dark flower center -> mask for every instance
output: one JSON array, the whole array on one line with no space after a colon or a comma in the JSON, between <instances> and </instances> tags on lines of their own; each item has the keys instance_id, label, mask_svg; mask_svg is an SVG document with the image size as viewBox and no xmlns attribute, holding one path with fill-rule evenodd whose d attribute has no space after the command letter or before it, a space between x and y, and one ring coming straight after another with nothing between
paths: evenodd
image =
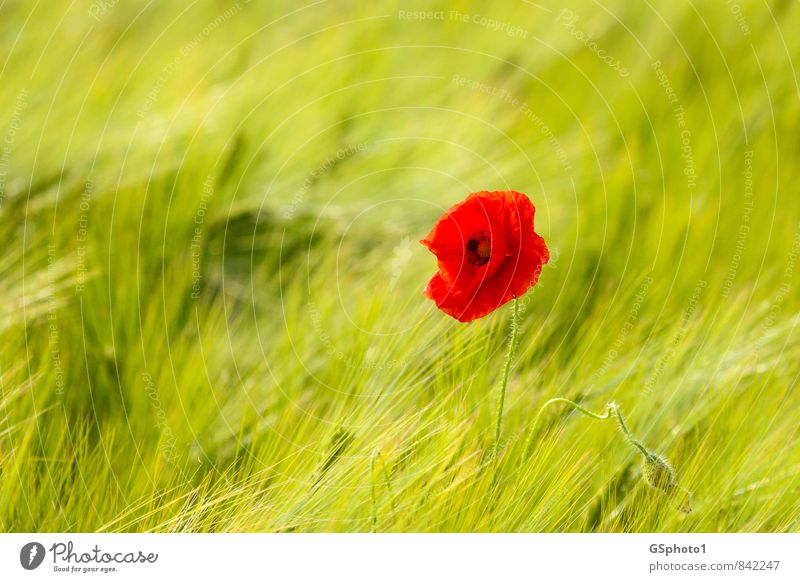
<instances>
[{"instance_id":1,"label":"dark flower center","mask_svg":"<svg viewBox=\"0 0 800 582\"><path fill-rule=\"evenodd\" d=\"M469 238L466 244L466 255L467 259L472 265L480 267L485 265L489 262L491 255L491 240L489 234L485 231L478 231Z\"/></svg>"}]
</instances>

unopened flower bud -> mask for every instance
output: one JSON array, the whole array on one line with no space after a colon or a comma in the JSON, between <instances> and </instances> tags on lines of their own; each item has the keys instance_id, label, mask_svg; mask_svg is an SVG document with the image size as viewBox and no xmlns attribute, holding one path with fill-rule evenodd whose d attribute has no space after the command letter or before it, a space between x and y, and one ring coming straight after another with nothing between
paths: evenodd
<instances>
[{"instance_id":1,"label":"unopened flower bud","mask_svg":"<svg viewBox=\"0 0 800 582\"><path fill-rule=\"evenodd\" d=\"M677 484L674 471L667 461L663 458L652 453L644 456L643 467L643 477L646 483L651 487L669 495L673 493Z\"/></svg>"},{"instance_id":2,"label":"unopened flower bud","mask_svg":"<svg viewBox=\"0 0 800 582\"><path fill-rule=\"evenodd\" d=\"M686 490L678 486L674 470L666 459L649 452L643 456L644 460L642 469L644 481L651 487L662 492L669 497L674 505L681 511L688 514L692 511L691 494Z\"/></svg>"}]
</instances>

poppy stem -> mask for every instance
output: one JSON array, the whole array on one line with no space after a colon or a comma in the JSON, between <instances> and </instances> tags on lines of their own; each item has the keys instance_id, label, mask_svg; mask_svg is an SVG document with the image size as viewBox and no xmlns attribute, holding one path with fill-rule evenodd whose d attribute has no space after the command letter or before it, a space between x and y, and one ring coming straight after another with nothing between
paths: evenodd
<instances>
[{"instance_id":1,"label":"poppy stem","mask_svg":"<svg viewBox=\"0 0 800 582\"><path fill-rule=\"evenodd\" d=\"M542 414L547 407L554 404L566 404L584 415L597 420L607 420L613 417L616 418L617 422L627 441L640 453L646 458L650 456L650 454L640 441L635 438L628 427L624 419L618 406L614 403L610 403L606 405L605 414L598 414L591 411L571 400L564 398L554 398L544 403L538 412L531 426L528 442L524 450L527 458L534 439L535 429Z\"/></svg>"},{"instance_id":2,"label":"poppy stem","mask_svg":"<svg viewBox=\"0 0 800 582\"><path fill-rule=\"evenodd\" d=\"M519 312L519 302L516 297L513 301L513 306L511 321L511 331L508 343L508 347L505 358L500 391L500 395L497 412L497 418L495 432L495 450L500 446L501 428L505 397L510 372L511 364L517 348L521 319Z\"/></svg>"},{"instance_id":3,"label":"poppy stem","mask_svg":"<svg viewBox=\"0 0 800 582\"><path fill-rule=\"evenodd\" d=\"M523 451L524 459L528 459L535 435L535 429L541 416L547 407L554 404L566 404L581 413L593 419L604 420L615 418L620 429L626 440L642 457L643 461L642 476L647 485L657 490L671 498L671 502L676 508L685 513L690 513L692 509L692 495L690 491L678 485L674 471L666 459L648 450L640 441L635 438L626 423L618 405L612 402L606 405L604 414L595 413L571 400L564 398L553 398L542 405L532 423L526 445Z\"/></svg>"},{"instance_id":4,"label":"poppy stem","mask_svg":"<svg viewBox=\"0 0 800 582\"><path fill-rule=\"evenodd\" d=\"M613 411L617 419L619 427L625 436L626 440L633 446L647 459L650 455L650 454L640 441L635 438L627 426L619 408L615 403L607 404L609 412Z\"/></svg>"}]
</instances>

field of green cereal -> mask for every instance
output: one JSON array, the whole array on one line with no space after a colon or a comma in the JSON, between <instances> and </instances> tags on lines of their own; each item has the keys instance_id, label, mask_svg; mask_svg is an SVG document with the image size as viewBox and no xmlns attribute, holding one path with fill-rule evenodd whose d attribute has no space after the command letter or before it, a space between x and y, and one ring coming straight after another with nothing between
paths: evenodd
<instances>
[{"instance_id":1,"label":"field of green cereal","mask_svg":"<svg viewBox=\"0 0 800 582\"><path fill-rule=\"evenodd\" d=\"M798 3L751 1L418 2L118 2L110 0L43 3L0 1L0 531L494 532L800 531L800 332L797 328L800 303L800 109ZM437 263L419 242L446 208L478 189L525 191L537 207L536 226L554 255L524 299L520 344L508 384L501 446L494 448L494 424L510 307L468 325L453 321L421 294ZM552 405L532 424L543 402L568 397L597 412L616 401L637 438L673 464L680 486L693 494L691 514L642 481L640 459L612 422L599 422Z\"/></svg>"}]
</instances>

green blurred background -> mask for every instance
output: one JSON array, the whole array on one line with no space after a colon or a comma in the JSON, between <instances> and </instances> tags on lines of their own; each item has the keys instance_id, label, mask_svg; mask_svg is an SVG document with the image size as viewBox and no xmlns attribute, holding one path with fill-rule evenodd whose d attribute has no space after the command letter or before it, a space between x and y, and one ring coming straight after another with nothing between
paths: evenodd
<instances>
[{"instance_id":1,"label":"green blurred background","mask_svg":"<svg viewBox=\"0 0 800 582\"><path fill-rule=\"evenodd\" d=\"M800 243L800 106L798 2L418 2L29 2L5 0L0 12L0 529L19 531L799 531L800 509L798 282ZM523 190L537 206L536 226L554 253L537 286L525 299L522 339L506 402L503 447L497 457L490 453L508 309L466 326L448 319L420 294L436 262L418 243L443 211L471 191ZM612 426L552 410L535 430L530 425L540 405L551 396L571 397L596 410L615 399L638 437L670 460L695 503L689 516L642 483L637 459Z\"/></svg>"}]
</instances>

